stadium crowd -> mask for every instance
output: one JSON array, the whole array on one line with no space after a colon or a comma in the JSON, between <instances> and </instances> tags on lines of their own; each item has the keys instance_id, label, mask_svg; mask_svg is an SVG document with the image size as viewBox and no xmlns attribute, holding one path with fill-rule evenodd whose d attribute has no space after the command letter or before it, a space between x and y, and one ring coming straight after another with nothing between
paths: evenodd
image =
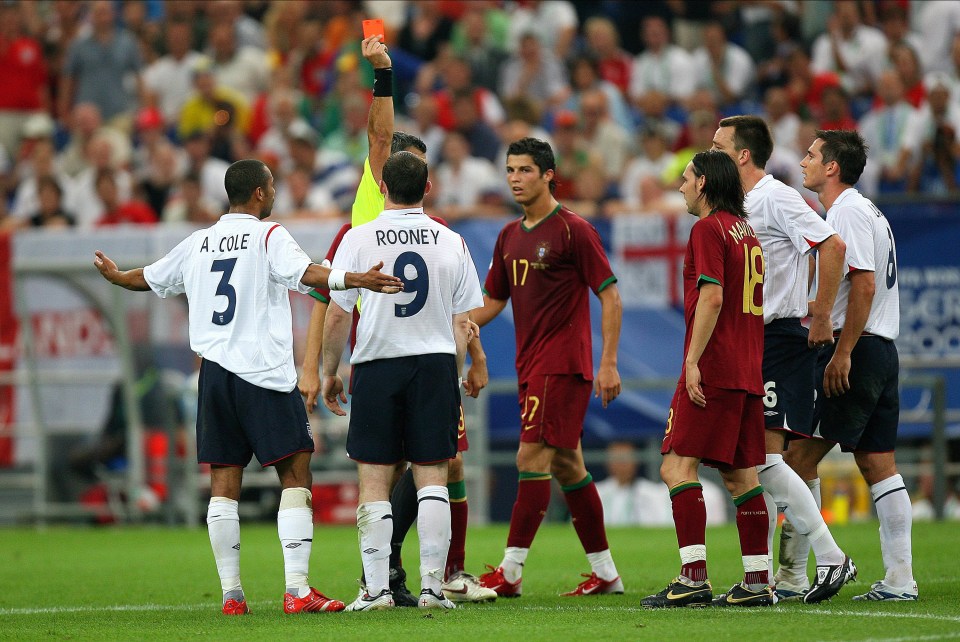
<instances>
[{"instance_id":1,"label":"stadium crowd","mask_svg":"<svg viewBox=\"0 0 960 642\"><path fill-rule=\"evenodd\" d=\"M361 19L382 17L395 69L397 126L426 140L434 185L425 205L445 219L507 215L514 210L501 169L507 144L529 134L551 141L558 157L558 199L585 217L651 212L683 213L683 201L676 189L683 168L696 152L709 148L719 117L738 113L763 115L774 131L776 146L767 170L801 191L815 209L816 198L800 186L799 162L818 129L859 128L871 148L870 161L859 186L866 195L956 190L960 166L960 2L891 0L835 2L687 2L680 0L638 2L434 0L385 1L147 0L77 2L59 0L0 3L0 148L0 229L179 222L210 224L225 210L224 171L234 160L256 156L269 166L277 179L276 219L341 217L349 210L367 152L366 121L373 75L359 53Z\"/></svg>"}]
</instances>

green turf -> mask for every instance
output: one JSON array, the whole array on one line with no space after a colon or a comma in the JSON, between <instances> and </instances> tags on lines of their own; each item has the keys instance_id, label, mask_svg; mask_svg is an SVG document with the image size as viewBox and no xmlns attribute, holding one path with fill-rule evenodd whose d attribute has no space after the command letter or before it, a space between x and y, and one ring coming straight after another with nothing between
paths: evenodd
<instances>
[{"instance_id":1,"label":"green turf","mask_svg":"<svg viewBox=\"0 0 960 642\"><path fill-rule=\"evenodd\" d=\"M616 529L609 532L610 543L628 592L622 596L559 598L559 591L572 589L588 566L570 525L543 526L525 568L524 597L427 615L411 608L379 613L285 616L280 612L283 589L282 558L274 525L243 525L242 576L252 615L228 618L219 614L220 589L205 529L115 528L0 529L0 639L184 639L189 638L427 640L593 640L597 639L760 640L929 640L960 639L960 528L955 524L914 524L914 566L922 600L917 603L853 603L849 597L863 591L882 574L876 523L866 523L835 529L836 537L857 562L862 578L828 603L813 606L791 603L767 609L682 609L649 612L639 608L639 598L661 589L679 570L675 535L671 529ZM348 601L355 597L359 562L355 528L317 528L311 566L311 582L326 594ZM716 592L724 591L741 577L736 530L729 526L708 529L709 571ZM484 563L499 563L506 527L472 528L468 538L468 570L479 573ZM415 539L408 541L408 568L415 579Z\"/></svg>"}]
</instances>

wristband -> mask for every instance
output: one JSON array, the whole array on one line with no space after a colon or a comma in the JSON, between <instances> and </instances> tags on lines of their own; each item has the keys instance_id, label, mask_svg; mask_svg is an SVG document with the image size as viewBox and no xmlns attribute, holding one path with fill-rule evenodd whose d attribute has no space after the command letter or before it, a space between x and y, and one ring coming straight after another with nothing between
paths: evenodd
<instances>
[{"instance_id":1,"label":"wristband","mask_svg":"<svg viewBox=\"0 0 960 642\"><path fill-rule=\"evenodd\" d=\"M373 97L393 97L393 71L392 67L384 68L374 69L374 74Z\"/></svg>"},{"instance_id":2,"label":"wristband","mask_svg":"<svg viewBox=\"0 0 960 642\"><path fill-rule=\"evenodd\" d=\"M328 278L328 288L333 291L341 291L346 289L345 281L346 271L341 269L331 269Z\"/></svg>"}]
</instances>

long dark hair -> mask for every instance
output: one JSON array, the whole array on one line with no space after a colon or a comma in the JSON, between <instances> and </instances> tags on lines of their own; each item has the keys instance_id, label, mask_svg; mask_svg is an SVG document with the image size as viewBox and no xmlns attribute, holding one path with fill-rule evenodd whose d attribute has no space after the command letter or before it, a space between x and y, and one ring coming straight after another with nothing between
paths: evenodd
<instances>
[{"instance_id":1,"label":"long dark hair","mask_svg":"<svg viewBox=\"0 0 960 642\"><path fill-rule=\"evenodd\" d=\"M741 218L748 218L744 206L745 195L736 165L732 159L724 152L717 150L708 150L696 154L692 159L693 171L696 178L705 177L706 179L701 195L714 209L727 211Z\"/></svg>"}]
</instances>

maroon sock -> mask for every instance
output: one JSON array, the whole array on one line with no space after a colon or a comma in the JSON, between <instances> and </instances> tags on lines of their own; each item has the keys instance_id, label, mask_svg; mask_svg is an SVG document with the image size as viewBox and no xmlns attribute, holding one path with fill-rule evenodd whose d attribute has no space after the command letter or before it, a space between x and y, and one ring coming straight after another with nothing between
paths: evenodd
<instances>
[{"instance_id":1,"label":"maroon sock","mask_svg":"<svg viewBox=\"0 0 960 642\"><path fill-rule=\"evenodd\" d=\"M698 482L684 482L673 487L670 492L674 520L679 549L695 545L705 545L706 511L702 490L702 485ZM700 582L707 579L706 559L681 564L681 575L695 582Z\"/></svg>"},{"instance_id":2,"label":"maroon sock","mask_svg":"<svg viewBox=\"0 0 960 642\"><path fill-rule=\"evenodd\" d=\"M538 474L534 473L521 473L517 494L511 517L507 547L529 548L546 513L549 504L551 491L549 473Z\"/></svg>"},{"instance_id":3,"label":"maroon sock","mask_svg":"<svg viewBox=\"0 0 960 642\"><path fill-rule=\"evenodd\" d=\"M740 542L742 556L768 556L767 543L769 523L767 509L762 493L762 487L758 487L734 499L737 508L736 519ZM745 572L744 583L749 584L769 584L769 572L765 567L764 570Z\"/></svg>"},{"instance_id":4,"label":"maroon sock","mask_svg":"<svg viewBox=\"0 0 960 642\"><path fill-rule=\"evenodd\" d=\"M466 499L462 501L450 501L451 519L451 540L446 565L445 578L449 578L452 574L464 570L465 550L465 543L467 530L468 510L468 503Z\"/></svg>"},{"instance_id":5,"label":"maroon sock","mask_svg":"<svg viewBox=\"0 0 960 642\"><path fill-rule=\"evenodd\" d=\"M592 480L590 473L578 484L562 488L572 519L574 527L586 553L594 553L603 551L609 548L605 532L603 517L603 507L596 486Z\"/></svg>"}]
</instances>

